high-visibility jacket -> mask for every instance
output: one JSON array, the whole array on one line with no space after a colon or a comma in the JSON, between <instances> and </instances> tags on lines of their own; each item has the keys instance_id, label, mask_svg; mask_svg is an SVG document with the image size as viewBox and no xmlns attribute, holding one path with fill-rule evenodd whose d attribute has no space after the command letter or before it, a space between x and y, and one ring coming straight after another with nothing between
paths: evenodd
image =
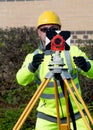
<instances>
[{"instance_id":1,"label":"high-visibility jacket","mask_svg":"<svg viewBox=\"0 0 93 130\"><path fill-rule=\"evenodd\" d=\"M65 50L61 52L61 56L64 60L64 64L63 68L68 68L68 71L71 75L76 86L80 94L81 94L81 91L78 78L78 72L82 73L81 74L90 78L93 78L93 61L89 60L85 53L80 50L77 46L71 45L70 50L68 51ZM33 81L35 80L37 85L38 86L42 81L45 77L46 75L49 71L49 65L48 67L50 60L51 62L51 56L50 54L45 52L44 61L40 65L38 69L35 73L31 72L28 68L29 63L31 63L34 55L37 53L41 53L43 52L39 49L34 52L30 54L27 55L24 62L22 66L19 70L16 75L17 80L19 84L25 86L29 84ZM56 108L54 90L53 82L54 84L53 77L41 95L39 104L37 110L40 112L56 117ZM78 68L73 61L73 57L76 56L76 57L80 56L83 56L86 60L90 62L91 66L91 67L88 72L84 72L83 70L79 69ZM66 116L66 108L65 99L61 88L59 84L58 87L59 94L60 98L61 106L59 105L60 112L62 108L62 112L59 113L61 118ZM72 98L70 94L69 94L71 102L73 107L74 113L77 113L78 111L77 107ZM71 85L72 84L69 84L72 89L73 92L77 98L78 98L73 89ZM80 104L82 109L83 109L81 102ZM54 56L55 54L56 53L51 54Z\"/></svg>"}]
</instances>

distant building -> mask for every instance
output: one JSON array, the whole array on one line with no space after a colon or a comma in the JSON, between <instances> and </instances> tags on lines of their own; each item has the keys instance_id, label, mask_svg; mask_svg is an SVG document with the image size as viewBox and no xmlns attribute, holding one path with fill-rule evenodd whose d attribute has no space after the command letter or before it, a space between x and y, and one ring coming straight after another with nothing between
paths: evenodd
<instances>
[{"instance_id":1,"label":"distant building","mask_svg":"<svg viewBox=\"0 0 93 130\"><path fill-rule=\"evenodd\" d=\"M60 17L62 22L62 29L65 30L93 30L93 0L83 0L85 1L79 0L58 0L60 1L56 0L0 0L0 27L12 27L29 26L36 26L37 19L38 17L43 11L48 10L52 10L56 12Z\"/></svg>"}]
</instances>

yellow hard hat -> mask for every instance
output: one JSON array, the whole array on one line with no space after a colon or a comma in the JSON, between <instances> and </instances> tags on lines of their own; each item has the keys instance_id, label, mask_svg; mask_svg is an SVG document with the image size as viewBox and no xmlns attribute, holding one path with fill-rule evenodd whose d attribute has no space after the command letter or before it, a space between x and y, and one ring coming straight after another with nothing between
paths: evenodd
<instances>
[{"instance_id":1,"label":"yellow hard hat","mask_svg":"<svg viewBox=\"0 0 93 130\"><path fill-rule=\"evenodd\" d=\"M61 28L61 23L59 18L57 14L56 14L52 11L46 11L42 13L39 18L37 24L37 28L40 26L47 24L56 24L60 26Z\"/></svg>"}]
</instances>

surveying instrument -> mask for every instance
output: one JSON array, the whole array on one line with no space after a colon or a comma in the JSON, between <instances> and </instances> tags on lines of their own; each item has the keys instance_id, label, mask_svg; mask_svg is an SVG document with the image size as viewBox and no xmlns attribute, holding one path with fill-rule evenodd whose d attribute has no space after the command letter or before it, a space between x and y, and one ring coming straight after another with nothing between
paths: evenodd
<instances>
[{"instance_id":1,"label":"surveying instrument","mask_svg":"<svg viewBox=\"0 0 93 130\"><path fill-rule=\"evenodd\" d=\"M70 120L69 103L69 94L71 95L75 103L82 118L88 130L92 130L86 117L83 111L80 106L80 105L71 88L69 85L70 82L79 99L83 107L85 112L91 123L93 126L93 119L90 114L90 113L85 104L75 85L75 84L71 76L68 72L68 68L63 69L64 64L63 57L62 59L60 55L60 51L59 49L55 51L55 55L52 58L49 64L49 69L50 71L48 72L33 96L27 105L25 109L21 115L19 119L15 125L13 129L14 130L20 130L25 121L32 110L34 106L43 92L46 87L52 78L53 78L54 82L55 97L56 107L57 120L58 126L58 130L71 130L70 124L71 118ZM66 123L62 123L60 118L59 103L59 94L58 89L57 80L60 80L60 84L62 87L61 82L61 81L63 82L63 86L62 88L64 95L64 96L66 103ZM57 35L54 40L56 40L56 44L58 49L58 44L59 44L61 40L63 44L63 39L60 39L60 36ZM61 49L61 50L65 48L67 45L64 44ZM77 128L73 129L76 130L76 129Z\"/></svg>"}]
</instances>

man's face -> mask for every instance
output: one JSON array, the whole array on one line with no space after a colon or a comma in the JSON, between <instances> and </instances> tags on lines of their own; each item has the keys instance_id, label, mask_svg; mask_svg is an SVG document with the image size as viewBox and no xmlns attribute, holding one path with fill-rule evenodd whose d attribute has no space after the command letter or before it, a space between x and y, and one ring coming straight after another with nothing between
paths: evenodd
<instances>
[{"instance_id":1,"label":"man's face","mask_svg":"<svg viewBox=\"0 0 93 130\"><path fill-rule=\"evenodd\" d=\"M43 44L44 48L45 48L46 36L46 32L51 29L52 30L57 31L55 30L60 30L60 27L58 25L50 24L48 25L43 25L38 28L38 34Z\"/></svg>"}]
</instances>

